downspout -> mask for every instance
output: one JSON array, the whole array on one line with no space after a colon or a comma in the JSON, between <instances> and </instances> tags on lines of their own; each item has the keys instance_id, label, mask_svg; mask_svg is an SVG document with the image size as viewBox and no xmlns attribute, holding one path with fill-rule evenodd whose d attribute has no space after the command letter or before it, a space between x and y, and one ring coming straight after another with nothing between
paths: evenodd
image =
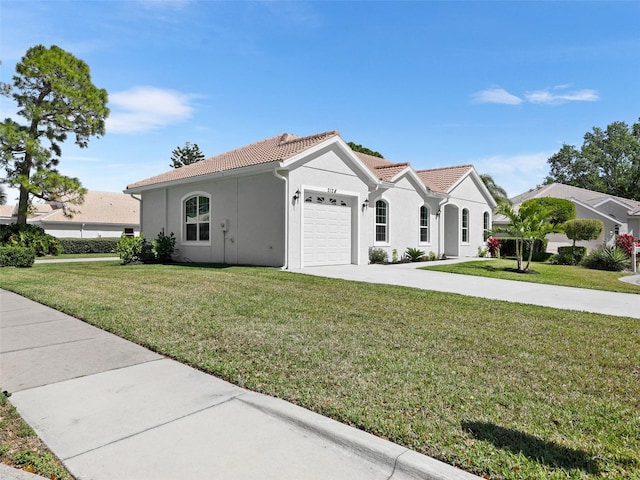
<instances>
[{"instance_id":1,"label":"downspout","mask_svg":"<svg viewBox=\"0 0 640 480\"><path fill-rule=\"evenodd\" d=\"M130 194L131 198L135 199L136 200L140 203L139 208L139 216L140 230L139 235L142 234L142 228L143 222L142 218L143 214L142 201L142 197L138 198L133 194ZM135 228L134 230L134 237L135 235Z\"/></svg>"},{"instance_id":2,"label":"downspout","mask_svg":"<svg viewBox=\"0 0 640 480\"><path fill-rule=\"evenodd\" d=\"M285 223L284 253L284 265L280 268L283 270L288 270L289 266L289 247L288 243L289 237L289 212L288 201L289 195L288 178L278 173L278 167L276 167L273 172L274 176L279 179L283 180L285 182L284 189Z\"/></svg>"}]
</instances>

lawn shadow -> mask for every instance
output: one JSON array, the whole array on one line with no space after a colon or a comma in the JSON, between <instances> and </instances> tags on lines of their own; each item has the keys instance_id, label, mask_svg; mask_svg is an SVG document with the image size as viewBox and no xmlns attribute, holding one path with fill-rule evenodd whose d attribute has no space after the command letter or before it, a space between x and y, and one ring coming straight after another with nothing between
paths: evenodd
<instances>
[{"instance_id":1,"label":"lawn shadow","mask_svg":"<svg viewBox=\"0 0 640 480\"><path fill-rule=\"evenodd\" d=\"M597 465L586 452L565 447L551 441L546 441L526 433L485 422L463 422L461 425L464 430L471 433L475 439L491 442L497 447L518 454L520 453L537 462L558 468L571 469L578 469L590 474L598 475L599 470Z\"/></svg>"}]
</instances>

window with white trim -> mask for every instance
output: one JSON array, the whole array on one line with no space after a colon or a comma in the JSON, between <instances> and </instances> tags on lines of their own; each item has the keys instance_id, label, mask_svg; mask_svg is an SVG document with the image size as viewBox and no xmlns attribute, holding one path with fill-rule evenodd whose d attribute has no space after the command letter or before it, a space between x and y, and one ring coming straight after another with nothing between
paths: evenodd
<instances>
[{"instance_id":1,"label":"window with white trim","mask_svg":"<svg viewBox=\"0 0 640 480\"><path fill-rule=\"evenodd\" d=\"M377 200L375 206L375 238L376 242L388 242L388 204L382 200Z\"/></svg>"},{"instance_id":2,"label":"window with white trim","mask_svg":"<svg viewBox=\"0 0 640 480\"><path fill-rule=\"evenodd\" d=\"M467 243L469 242L469 210L465 208L462 211L462 232L461 230L462 238L462 242Z\"/></svg>"},{"instance_id":3,"label":"window with white trim","mask_svg":"<svg viewBox=\"0 0 640 480\"><path fill-rule=\"evenodd\" d=\"M184 203L184 210L185 214L184 225L184 240L188 241L203 242L208 242L210 239L210 201L209 197L201 195L196 195L186 199Z\"/></svg>"},{"instance_id":4,"label":"window with white trim","mask_svg":"<svg viewBox=\"0 0 640 480\"><path fill-rule=\"evenodd\" d=\"M484 240L486 241L489 238L490 234L491 227L490 222L490 216L489 212L484 212L483 219Z\"/></svg>"},{"instance_id":5,"label":"window with white trim","mask_svg":"<svg viewBox=\"0 0 640 480\"><path fill-rule=\"evenodd\" d=\"M430 213L429 208L425 206L420 206L420 243L427 243L430 241L429 222Z\"/></svg>"}]
</instances>

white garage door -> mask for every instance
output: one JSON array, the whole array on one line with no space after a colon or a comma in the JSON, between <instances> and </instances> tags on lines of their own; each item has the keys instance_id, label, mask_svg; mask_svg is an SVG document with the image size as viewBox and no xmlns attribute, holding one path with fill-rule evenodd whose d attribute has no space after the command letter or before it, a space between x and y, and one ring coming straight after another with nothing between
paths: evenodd
<instances>
[{"instance_id":1,"label":"white garage door","mask_svg":"<svg viewBox=\"0 0 640 480\"><path fill-rule=\"evenodd\" d=\"M304 236L303 240L304 256L304 266L351 264L351 207L348 199L332 196L314 194L306 196L304 206Z\"/></svg>"}]
</instances>

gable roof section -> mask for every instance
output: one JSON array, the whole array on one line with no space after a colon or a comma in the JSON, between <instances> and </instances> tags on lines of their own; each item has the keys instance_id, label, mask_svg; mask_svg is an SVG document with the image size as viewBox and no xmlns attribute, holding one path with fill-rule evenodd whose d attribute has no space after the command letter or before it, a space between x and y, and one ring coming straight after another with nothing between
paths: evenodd
<instances>
[{"instance_id":1,"label":"gable roof section","mask_svg":"<svg viewBox=\"0 0 640 480\"><path fill-rule=\"evenodd\" d=\"M622 206L626 206L629 215L634 215L634 211L640 211L640 202L633 200L568 185L559 183L546 184L512 198L512 204L518 205L532 198L551 197L572 200L576 200L595 209L608 202L612 201Z\"/></svg>"},{"instance_id":2,"label":"gable roof section","mask_svg":"<svg viewBox=\"0 0 640 480\"><path fill-rule=\"evenodd\" d=\"M302 137L286 133L269 138L183 167L173 169L164 173L137 182L127 186L127 190L175 181L190 178L251 166L289 159L294 156L333 137L339 136L338 131L329 131L323 133Z\"/></svg>"},{"instance_id":3,"label":"gable roof section","mask_svg":"<svg viewBox=\"0 0 640 480\"><path fill-rule=\"evenodd\" d=\"M416 172L425 185L433 191L444 193L449 193L451 189L465 177L473 169L473 165L460 165L462 166L457 166L423 170L419 170Z\"/></svg>"},{"instance_id":4,"label":"gable roof section","mask_svg":"<svg viewBox=\"0 0 640 480\"><path fill-rule=\"evenodd\" d=\"M119 224L135 225L139 224L139 201L126 194L114 192L109 192L89 191L85 196L84 204L78 205L70 205L71 209L77 212L71 218L65 217L62 208L54 209L51 213L28 220L31 222L56 223Z\"/></svg>"}]
</instances>

